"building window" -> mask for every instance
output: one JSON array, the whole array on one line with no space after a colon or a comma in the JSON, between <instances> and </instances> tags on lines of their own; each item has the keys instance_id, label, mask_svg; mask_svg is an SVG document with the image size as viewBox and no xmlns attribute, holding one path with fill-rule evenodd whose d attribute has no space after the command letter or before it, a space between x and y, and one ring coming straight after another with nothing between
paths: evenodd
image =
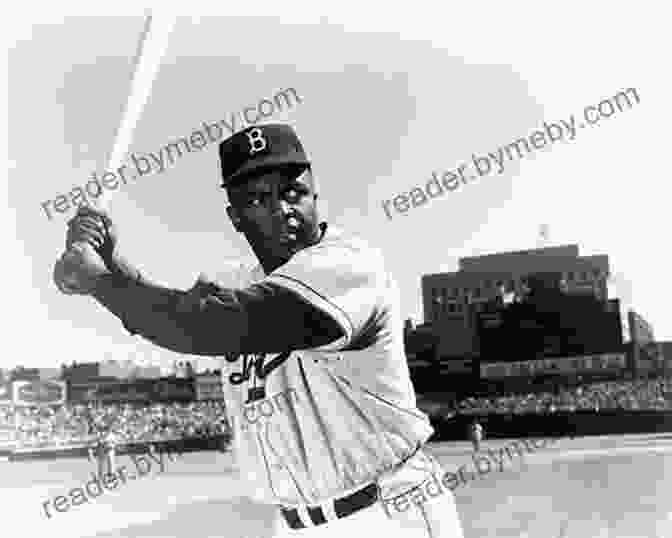
<instances>
[{"instance_id":1,"label":"building window","mask_svg":"<svg viewBox=\"0 0 672 538\"><path fill-rule=\"evenodd\" d=\"M570 271L567 274L567 281L573 281L575 276L574 272Z\"/></svg>"},{"instance_id":2,"label":"building window","mask_svg":"<svg viewBox=\"0 0 672 538\"><path fill-rule=\"evenodd\" d=\"M589 279L588 273L586 272L581 272L581 280L584 282L588 281Z\"/></svg>"},{"instance_id":3,"label":"building window","mask_svg":"<svg viewBox=\"0 0 672 538\"><path fill-rule=\"evenodd\" d=\"M477 298L481 297L481 288L479 287L475 287L473 291L473 297Z\"/></svg>"},{"instance_id":4,"label":"building window","mask_svg":"<svg viewBox=\"0 0 672 538\"><path fill-rule=\"evenodd\" d=\"M449 305L448 303L448 312L453 313L456 311L456 305L454 303L450 303Z\"/></svg>"},{"instance_id":5,"label":"building window","mask_svg":"<svg viewBox=\"0 0 672 538\"><path fill-rule=\"evenodd\" d=\"M600 277L600 270L598 269L594 269L592 272L595 279L599 279Z\"/></svg>"}]
</instances>

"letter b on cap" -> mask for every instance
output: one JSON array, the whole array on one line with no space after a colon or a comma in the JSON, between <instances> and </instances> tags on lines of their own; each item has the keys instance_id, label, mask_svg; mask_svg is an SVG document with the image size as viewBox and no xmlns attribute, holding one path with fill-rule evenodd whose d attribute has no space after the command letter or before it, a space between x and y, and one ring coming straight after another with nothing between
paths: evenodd
<instances>
[{"instance_id":1,"label":"letter b on cap","mask_svg":"<svg viewBox=\"0 0 672 538\"><path fill-rule=\"evenodd\" d=\"M251 156L252 155L267 148L267 142L263 135L263 131L258 127L252 129L246 133L250 144L250 148L249 152Z\"/></svg>"}]
</instances>

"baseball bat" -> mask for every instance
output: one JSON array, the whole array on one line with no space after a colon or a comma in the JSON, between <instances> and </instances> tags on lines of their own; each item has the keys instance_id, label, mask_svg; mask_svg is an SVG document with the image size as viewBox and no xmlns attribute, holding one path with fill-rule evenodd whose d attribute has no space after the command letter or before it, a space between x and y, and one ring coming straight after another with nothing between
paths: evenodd
<instances>
[{"instance_id":1,"label":"baseball bat","mask_svg":"<svg viewBox=\"0 0 672 538\"><path fill-rule=\"evenodd\" d=\"M106 171L116 172L125 158L132 141L133 133L151 92L152 86L167 48L169 36L175 25L175 17L170 15L163 15L156 17L150 13L146 17L134 60L134 66L129 95L108 161ZM67 264L68 260L75 261L82 256L82 251L91 248L88 244L76 244L63 254L57 263ZM111 197L111 191L103 189L99 198L91 205L100 210L107 210ZM68 293L68 284L76 288L76 277L65 275L57 285L62 292Z\"/></svg>"}]
</instances>

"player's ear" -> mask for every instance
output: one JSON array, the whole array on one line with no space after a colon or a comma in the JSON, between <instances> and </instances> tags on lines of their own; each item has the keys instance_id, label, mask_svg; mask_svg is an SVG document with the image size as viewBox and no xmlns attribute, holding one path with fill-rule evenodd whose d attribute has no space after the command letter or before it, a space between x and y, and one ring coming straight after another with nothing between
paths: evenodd
<instances>
[{"instance_id":1,"label":"player's ear","mask_svg":"<svg viewBox=\"0 0 672 538\"><path fill-rule=\"evenodd\" d=\"M233 225L235 230L239 232L243 232L240 228L240 219L237 212L236 208L232 206L227 206L226 209L227 214Z\"/></svg>"}]
</instances>

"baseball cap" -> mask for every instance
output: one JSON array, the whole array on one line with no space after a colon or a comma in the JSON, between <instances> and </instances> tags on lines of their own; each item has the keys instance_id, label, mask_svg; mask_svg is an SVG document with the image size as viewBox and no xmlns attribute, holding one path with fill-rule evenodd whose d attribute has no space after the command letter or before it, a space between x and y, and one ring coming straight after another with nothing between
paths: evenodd
<instances>
[{"instance_id":1,"label":"baseball cap","mask_svg":"<svg viewBox=\"0 0 672 538\"><path fill-rule=\"evenodd\" d=\"M289 165L301 165L310 166L310 162L297 135L292 127L284 124L267 124L246 128L220 143L219 152L222 174L222 187L227 188L254 172Z\"/></svg>"}]
</instances>

